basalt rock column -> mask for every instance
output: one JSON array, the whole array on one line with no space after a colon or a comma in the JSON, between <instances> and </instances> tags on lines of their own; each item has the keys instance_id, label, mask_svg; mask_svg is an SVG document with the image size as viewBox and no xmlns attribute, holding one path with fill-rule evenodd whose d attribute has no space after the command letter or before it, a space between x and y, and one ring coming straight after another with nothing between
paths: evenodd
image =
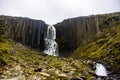
<instances>
[{"instance_id":1,"label":"basalt rock column","mask_svg":"<svg viewBox=\"0 0 120 80\"><path fill-rule=\"evenodd\" d=\"M5 34L7 38L12 39L23 44L30 46L34 48L36 48L40 50L41 51L43 51L45 49L44 44L44 37L47 29L47 25L44 21L40 20L36 20L27 18L18 17L4 16L0 16L0 20L1 19L3 18L5 23L4 22L5 28Z\"/></svg>"},{"instance_id":2,"label":"basalt rock column","mask_svg":"<svg viewBox=\"0 0 120 80\"><path fill-rule=\"evenodd\" d=\"M93 16L88 16L84 17L79 17L75 18L67 19L62 22L55 25L54 25L56 29L56 35L57 33L56 37L57 36L56 40L59 45L59 51L60 55L66 56L65 55L68 53L69 54L81 45L85 44L87 41L95 35L100 32L99 23L97 17ZM64 53L66 54L63 54Z\"/></svg>"}]
</instances>

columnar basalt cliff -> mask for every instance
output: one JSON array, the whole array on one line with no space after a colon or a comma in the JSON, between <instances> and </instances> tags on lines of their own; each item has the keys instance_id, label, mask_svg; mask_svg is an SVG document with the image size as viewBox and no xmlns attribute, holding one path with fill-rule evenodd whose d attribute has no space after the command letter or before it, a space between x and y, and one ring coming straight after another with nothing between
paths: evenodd
<instances>
[{"instance_id":1,"label":"columnar basalt cliff","mask_svg":"<svg viewBox=\"0 0 120 80\"><path fill-rule=\"evenodd\" d=\"M57 34L57 41L59 45L60 51L74 51L77 47L81 45L81 44L86 42L87 41L84 41L89 39L94 35L98 33L100 33L99 23L98 18L94 17L96 16L93 16L89 17L79 17L65 20L62 22L55 25Z\"/></svg>"},{"instance_id":2,"label":"columnar basalt cliff","mask_svg":"<svg viewBox=\"0 0 120 80\"><path fill-rule=\"evenodd\" d=\"M39 20L35 20L27 18L16 17L4 16L0 16L0 18L3 23L4 20L5 32L6 37L22 43L28 45L32 47L37 48L41 50L44 50L44 36L46 32L47 26L47 24L43 21Z\"/></svg>"},{"instance_id":3,"label":"columnar basalt cliff","mask_svg":"<svg viewBox=\"0 0 120 80\"><path fill-rule=\"evenodd\" d=\"M1 18L0 21L0 42L4 42L4 36L5 30L4 19Z\"/></svg>"},{"instance_id":4,"label":"columnar basalt cliff","mask_svg":"<svg viewBox=\"0 0 120 80\"><path fill-rule=\"evenodd\" d=\"M95 15L80 17L73 18L67 19L60 23L55 24L57 37L56 40L57 38L57 42L59 45L59 50L62 55L66 55L67 53L69 54L81 45L83 45L89 42L93 37L94 36L95 36L100 33L105 29L115 24L119 23L119 21L118 23L120 14L119 12L117 13L106 14L100 15Z\"/></svg>"},{"instance_id":5,"label":"columnar basalt cliff","mask_svg":"<svg viewBox=\"0 0 120 80\"><path fill-rule=\"evenodd\" d=\"M69 54L79 47L81 45L85 44L91 40L96 34L100 33L106 28L115 24L119 21L119 19L120 13L118 12L116 13L107 14L99 15L95 15L79 17L67 19L60 23L58 23L54 25L56 29L56 40L58 44L59 48L59 55L64 55L64 56ZM4 25L5 30L5 34L7 38L14 39L14 40L30 46L36 48L40 49L42 51L44 50L45 42L44 43L44 38L46 35L47 31L47 27L48 25L43 21L39 20L35 20L27 18L18 17L4 16L0 16L0 20L2 21L0 24Z\"/></svg>"}]
</instances>

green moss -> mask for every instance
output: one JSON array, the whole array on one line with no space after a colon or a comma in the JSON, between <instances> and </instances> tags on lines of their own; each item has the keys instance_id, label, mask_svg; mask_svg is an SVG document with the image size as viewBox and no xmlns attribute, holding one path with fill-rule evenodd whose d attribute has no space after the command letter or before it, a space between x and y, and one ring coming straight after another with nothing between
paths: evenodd
<instances>
[{"instance_id":1,"label":"green moss","mask_svg":"<svg viewBox=\"0 0 120 80\"><path fill-rule=\"evenodd\" d=\"M8 64L9 60L8 61L9 56L8 51L10 46L9 43L5 42L0 42L0 62L1 66L3 64L5 64L3 65Z\"/></svg>"},{"instance_id":2,"label":"green moss","mask_svg":"<svg viewBox=\"0 0 120 80\"><path fill-rule=\"evenodd\" d=\"M72 80L67 76L59 76L56 72L57 69L62 75L62 73L67 75L71 71L73 71L74 72L73 77L75 78L79 78L81 76L89 77L89 73L88 75L85 75L84 73L86 70L86 66L88 65L84 65L82 61L80 60L75 60L71 58L60 58L53 56L46 55L40 54L41 53L35 50L24 46L19 43L10 42L6 41L7 42L1 42L0 45L0 50L1 48L0 52L1 56L0 54L0 66L4 67L3 66L5 65L10 68L10 71L11 69L13 73L15 71L13 70L15 66L19 65L21 67L21 71L23 71L25 76L34 75L46 78L46 80ZM45 73L50 74L50 76L47 76L47 77L38 73L42 72L43 71ZM34 71L37 70L39 71ZM81 74L83 75L80 75Z\"/></svg>"},{"instance_id":3,"label":"green moss","mask_svg":"<svg viewBox=\"0 0 120 80\"><path fill-rule=\"evenodd\" d=\"M0 66L8 65L7 64L7 63L6 59L0 56Z\"/></svg>"},{"instance_id":4,"label":"green moss","mask_svg":"<svg viewBox=\"0 0 120 80\"><path fill-rule=\"evenodd\" d=\"M98 36L98 34L96 39L91 42L85 45L81 46L77 49L75 50L71 56L71 57L78 58L84 58L95 59L100 60L107 63L112 66L113 66L116 71L120 69L120 64L119 66L120 62L120 54L119 56L120 52L120 26L119 25L111 27L113 29L106 29L104 33L104 31ZM101 34L104 34L104 36L102 35Z\"/></svg>"},{"instance_id":5,"label":"green moss","mask_svg":"<svg viewBox=\"0 0 120 80\"><path fill-rule=\"evenodd\" d=\"M0 42L5 42L5 38L4 35L0 35Z\"/></svg>"},{"instance_id":6,"label":"green moss","mask_svg":"<svg viewBox=\"0 0 120 80\"><path fill-rule=\"evenodd\" d=\"M96 44L100 44L101 45L107 42L109 40L107 39L102 38L102 39L97 40Z\"/></svg>"}]
</instances>

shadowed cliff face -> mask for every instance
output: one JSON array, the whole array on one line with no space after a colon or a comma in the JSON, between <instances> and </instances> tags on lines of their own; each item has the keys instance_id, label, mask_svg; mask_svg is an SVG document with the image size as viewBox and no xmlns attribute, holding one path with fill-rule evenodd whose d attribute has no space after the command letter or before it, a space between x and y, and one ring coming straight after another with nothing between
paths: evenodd
<instances>
[{"instance_id":1,"label":"shadowed cliff face","mask_svg":"<svg viewBox=\"0 0 120 80\"><path fill-rule=\"evenodd\" d=\"M7 38L14 39L14 40L30 46L36 48L41 49L39 50L44 50L44 36L46 32L46 28L48 26L45 24L46 23L40 20L35 20L27 18L15 17L5 16L1 16L0 18L3 19L5 27L5 34Z\"/></svg>"},{"instance_id":2,"label":"shadowed cliff face","mask_svg":"<svg viewBox=\"0 0 120 80\"><path fill-rule=\"evenodd\" d=\"M60 51L66 52L67 51L71 52L72 51L73 51L79 46L83 43L87 42L85 41L87 40L91 38L92 38L92 36L98 33L100 33L99 23L97 18L94 16L90 16L92 17L81 17L69 19L65 20L62 22L55 25L57 34L57 43L58 41Z\"/></svg>"},{"instance_id":3,"label":"shadowed cliff face","mask_svg":"<svg viewBox=\"0 0 120 80\"><path fill-rule=\"evenodd\" d=\"M106 14L97 15L94 15L82 17L73 18L64 20L63 22L55 24L57 37L56 40L57 38L57 42L59 45L59 49L60 55L67 55L74 51L77 48L82 45L85 45L92 40L94 36L95 36L99 33L101 33L104 29L108 28L113 25L118 24L119 22L120 13L118 12L114 13Z\"/></svg>"},{"instance_id":4,"label":"shadowed cliff face","mask_svg":"<svg viewBox=\"0 0 120 80\"><path fill-rule=\"evenodd\" d=\"M0 42L4 42L4 39L5 35L4 37L5 30L4 21L1 17L0 22Z\"/></svg>"}]
</instances>

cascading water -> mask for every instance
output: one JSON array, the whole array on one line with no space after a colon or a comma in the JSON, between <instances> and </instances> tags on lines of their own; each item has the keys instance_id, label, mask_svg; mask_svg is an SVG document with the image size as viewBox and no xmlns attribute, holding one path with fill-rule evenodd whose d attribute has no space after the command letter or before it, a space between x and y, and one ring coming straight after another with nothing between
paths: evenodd
<instances>
[{"instance_id":1,"label":"cascading water","mask_svg":"<svg viewBox=\"0 0 120 80\"><path fill-rule=\"evenodd\" d=\"M105 67L101 64L100 63L96 63L96 70L95 71L96 75L101 76L107 76L107 71Z\"/></svg>"},{"instance_id":2,"label":"cascading water","mask_svg":"<svg viewBox=\"0 0 120 80\"><path fill-rule=\"evenodd\" d=\"M58 56L58 45L55 40L56 38L56 30L54 26L50 26L50 24L47 29L47 34L45 38L45 51L44 52L49 55Z\"/></svg>"},{"instance_id":3,"label":"cascading water","mask_svg":"<svg viewBox=\"0 0 120 80\"><path fill-rule=\"evenodd\" d=\"M99 63L96 63L95 61L95 66L94 67L96 68L95 73L96 73L96 77L97 79L95 80L109 80L107 79L113 80L117 80L116 77L116 75L115 74L111 74L111 71L107 71L104 65L103 65Z\"/></svg>"}]
</instances>

